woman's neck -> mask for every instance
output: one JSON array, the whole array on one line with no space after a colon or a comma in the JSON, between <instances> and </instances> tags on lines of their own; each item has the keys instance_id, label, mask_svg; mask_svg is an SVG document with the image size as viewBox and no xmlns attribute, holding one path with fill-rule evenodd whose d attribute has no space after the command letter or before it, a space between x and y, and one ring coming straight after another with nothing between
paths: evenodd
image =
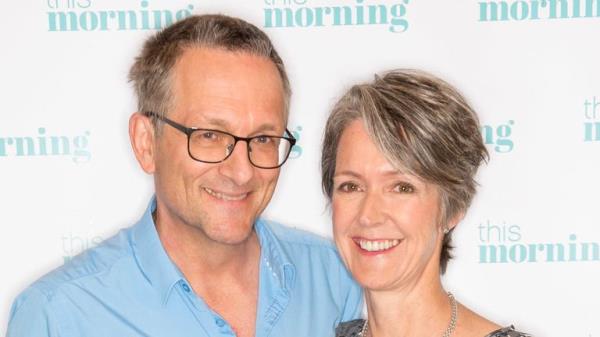
<instances>
[{"instance_id":1,"label":"woman's neck","mask_svg":"<svg viewBox=\"0 0 600 337\"><path fill-rule=\"evenodd\" d=\"M400 289L388 290L365 290L365 294L368 311L370 336L375 337L442 336L451 319L451 306L450 301L438 278L435 282L419 282L413 286Z\"/></svg>"}]
</instances>

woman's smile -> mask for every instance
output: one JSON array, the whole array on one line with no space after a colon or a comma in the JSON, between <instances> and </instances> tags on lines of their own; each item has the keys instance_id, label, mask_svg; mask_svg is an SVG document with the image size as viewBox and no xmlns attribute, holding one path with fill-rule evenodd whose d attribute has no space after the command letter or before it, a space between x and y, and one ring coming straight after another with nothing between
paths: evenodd
<instances>
[{"instance_id":1,"label":"woman's smile","mask_svg":"<svg viewBox=\"0 0 600 337\"><path fill-rule=\"evenodd\" d=\"M389 252L396 247L401 243L401 239L368 239L359 237L355 237L353 240L361 251L368 255L368 253L377 254L381 254Z\"/></svg>"}]
</instances>

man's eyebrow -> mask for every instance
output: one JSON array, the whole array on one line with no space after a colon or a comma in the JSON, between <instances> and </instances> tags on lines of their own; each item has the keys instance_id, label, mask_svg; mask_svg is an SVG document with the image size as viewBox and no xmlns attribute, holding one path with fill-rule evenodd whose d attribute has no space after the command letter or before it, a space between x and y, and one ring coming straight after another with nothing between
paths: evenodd
<instances>
[{"instance_id":1,"label":"man's eyebrow","mask_svg":"<svg viewBox=\"0 0 600 337\"><path fill-rule=\"evenodd\" d=\"M267 131L273 131L273 132L277 131L276 127L274 125L270 124L261 124L254 132L253 130L253 134L256 134L261 133Z\"/></svg>"},{"instance_id":2,"label":"man's eyebrow","mask_svg":"<svg viewBox=\"0 0 600 337\"><path fill-rule=\"evenodd\" d=\"M231 124L227 121L223 119L217 118L207 118L201 123L209 126L209 128L217 128L222 130L227 131L231 130ZM250 135L254 135L269 131L275 132L278 131L275 125L268 123L264 123L250 133ZM205 126L200 127L205 129Z\"/></svg>"},{"instance_id":3,"label":"man's eyebrow","mask_svg":"<svg viewBox=\"0 0 600 337\"><path fill-rule=\"evenodd\" d=\"M201 125L197 127L203 128L207 128L207 124L209 128L214 128L212 127L219 128L225 130L229 128L229 123L226 121L222 119L216 118L207 118L205 119L199 123Z\"/></svg>"}]
</instances>

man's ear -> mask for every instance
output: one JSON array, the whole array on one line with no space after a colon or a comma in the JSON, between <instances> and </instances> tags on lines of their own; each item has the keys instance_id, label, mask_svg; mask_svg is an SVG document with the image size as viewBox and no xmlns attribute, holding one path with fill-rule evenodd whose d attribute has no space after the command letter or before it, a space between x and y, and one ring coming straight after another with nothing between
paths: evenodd
<instances>
[{"instance_id":1,"label":"man's ear","mask_svg":"<svg viewBox=\"0 0 600 337\"><path fill-rule=\"evenodd\" d=\"M153 174L155 170L155 157L156 153L155 144L155 132L153 124L150 119L150 118L143 114L136 112L129 118L129 133L131 145L138 162L144 171L149 174Z\"/></svg>"}]
</instances>

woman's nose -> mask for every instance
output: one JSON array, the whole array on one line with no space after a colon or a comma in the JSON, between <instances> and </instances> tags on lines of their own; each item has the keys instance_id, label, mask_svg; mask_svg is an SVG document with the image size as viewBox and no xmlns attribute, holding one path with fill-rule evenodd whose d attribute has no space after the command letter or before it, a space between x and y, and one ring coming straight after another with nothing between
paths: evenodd
<instances>
[{"instance_id":1,"label":"woman's nose","mask_svg":"<svg viewBox=\"0 0 600 337\"><path fill-rule=\"evenodd\" d=\"M369 191L365 193L365 195L360 207L359 222L362 226L374 226L383 223L384 219L384 208L385 206L380 194L376 192Z\"/></svg>"}]
</instances>

